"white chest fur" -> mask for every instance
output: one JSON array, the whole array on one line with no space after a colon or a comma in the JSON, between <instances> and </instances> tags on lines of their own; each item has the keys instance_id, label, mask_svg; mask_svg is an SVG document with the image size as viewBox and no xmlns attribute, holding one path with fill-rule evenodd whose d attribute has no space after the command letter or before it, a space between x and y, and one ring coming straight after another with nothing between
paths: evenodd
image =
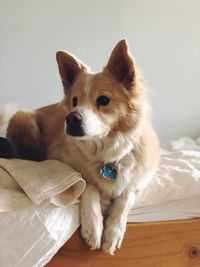
<instances>
[{"instance_id":1,"label":"white chest fur","mask_svg":"<svg viewBox=\"0 0 200 267\"><path fill-rule=\"evenodd\" d=\"M72 146L72 140L67 140L67 151L63 151L63 160L79 171L86 181L93 184L98 187L99 191L104 195L109 198L114 198L120 195L124 190L127 186L131 190L136 187L134 181L135 173L134 175L135 160L133 152L134 146L133 140L128 135L124 136L120 135L113 140L106 139L102 140L87 141L83 141L75 140ZM102 179L101 170L102 166L106 163L113 163L117 171L117 179L113 182L108 182Z\"/></svg>"}]
</instances>

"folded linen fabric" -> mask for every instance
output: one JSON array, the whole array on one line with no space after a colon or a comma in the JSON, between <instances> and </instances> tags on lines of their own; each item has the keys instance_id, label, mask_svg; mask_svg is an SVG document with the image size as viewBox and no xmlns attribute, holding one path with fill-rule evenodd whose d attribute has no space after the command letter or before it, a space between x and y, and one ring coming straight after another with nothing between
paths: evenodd
<instances>
[{"instance_id":1,"label":"folded linen fabric","mask_svg":"<svg viewBox=\"0 0 200 267\"><path fill-rule=\"evenodd\" d=\"M0 212L7 212L12 210L35 205L41 205L48 202L58 206L61 206L69 204L78 199L85 187L85 182L80 175L80 174L67 165L56 160L48 160L39 162L17 159L0 159Z\"/></svg>"}]
</instances>

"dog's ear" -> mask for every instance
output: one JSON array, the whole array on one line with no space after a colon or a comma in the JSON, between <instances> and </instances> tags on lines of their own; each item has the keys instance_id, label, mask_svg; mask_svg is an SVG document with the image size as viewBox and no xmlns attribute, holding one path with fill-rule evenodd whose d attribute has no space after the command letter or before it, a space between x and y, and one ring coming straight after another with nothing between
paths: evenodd
<instances>
[{"instance_id":1,"label":"dog's ear","mask_svg":"<svg viewBox=\"0 0 200 267\"><path fill-rule=\"evenodd\" d=\"M59 51L56 54L56 58L58 65L59 71L65 91L70 88L73 83L80 72L85 69L84 65L75 57L71 54L67 52Z\"/></svg>"},{"instance_id":2,"label":"dog's ear","mask_svg":"<svg viewBox=\"0 0 200 267\"><path fill-rule=\"evenodd\" d=\"M134 84L135 76L135 68L133 59L129 53L128 48L128 46L126 40L121 40L115 47L112 52L108 62L106 68L112 75L128 89L132 88Z\"/></svg>"}]
</instances>

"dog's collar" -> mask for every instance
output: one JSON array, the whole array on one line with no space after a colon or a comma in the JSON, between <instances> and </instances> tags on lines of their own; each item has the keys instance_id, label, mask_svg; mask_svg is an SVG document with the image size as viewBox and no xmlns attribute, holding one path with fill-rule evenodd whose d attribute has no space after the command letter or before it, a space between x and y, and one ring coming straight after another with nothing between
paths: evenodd
<instances>
[{"instance_id":1,"label":"dog's collar","mask_svg":"<svg viewBox=\"0 0 200 267\"><path fill-rule=\"evenodd\" d=\"M115 169L112 165L114 164L106 163L108 164L104 164L101 169L100 173L102 177L103 181L108 182L115 182L117 178L117 172L116 167Z\"/></svg>"}]
</instances>

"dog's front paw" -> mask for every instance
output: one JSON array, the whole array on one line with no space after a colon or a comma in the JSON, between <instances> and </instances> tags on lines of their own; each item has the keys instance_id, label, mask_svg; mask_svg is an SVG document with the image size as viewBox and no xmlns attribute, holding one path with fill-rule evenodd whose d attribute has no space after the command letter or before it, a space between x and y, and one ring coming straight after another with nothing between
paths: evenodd
<instances>
[{"instance_id":1,"label":"dog's front paw","mask_svg":"<svg viewBox=\"0 0 200 267\"><path fill-rule=\"evenodd\" d=\"M103 237L103 243L102 247L103 251L112 255L114 255L115 250L121 247L121 245L124 235L125 229L123 229L119 226L115 225L114 226L110 226L105 229Z\"/></svg>"},{"instance_id":2,"label":"dog's front paw","mask_svg":"<svg viewBox=\"0 0 200 267\"><path fill-rule=\"evenodd\" d=\"M98 218L86 218L82 219L81 232L82 237L83 237L92 250L97 249L99 249L101 246L101 242L103 230L103 217L98 216L100 217Z\"/></svg>"}]
</instances>

